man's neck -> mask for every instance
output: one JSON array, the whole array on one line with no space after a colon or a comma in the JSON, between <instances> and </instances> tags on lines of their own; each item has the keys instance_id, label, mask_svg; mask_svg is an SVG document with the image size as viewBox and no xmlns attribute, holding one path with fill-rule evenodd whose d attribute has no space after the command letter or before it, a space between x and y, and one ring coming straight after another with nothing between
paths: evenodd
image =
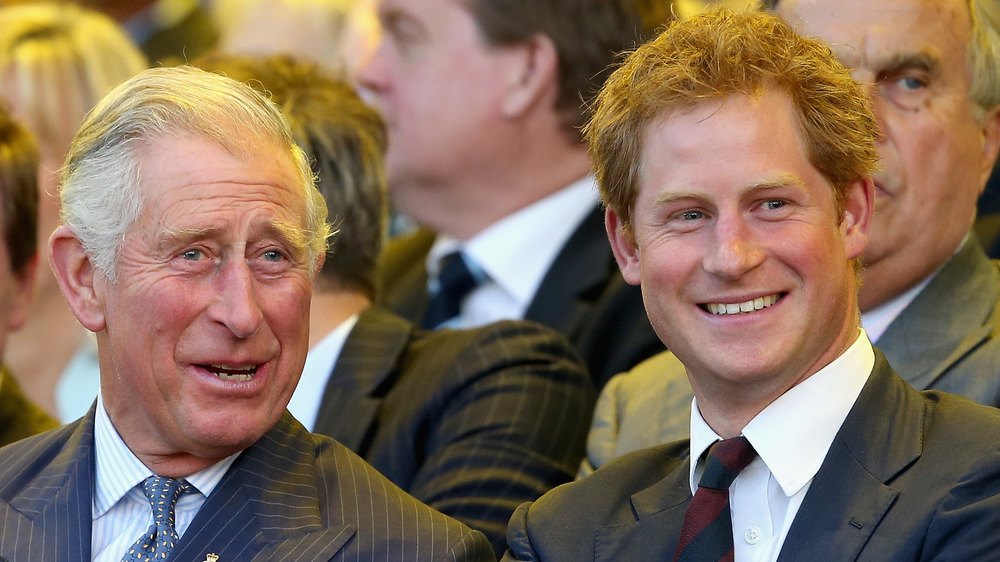
<instances>
[{"instance_id":1,"label":"man's neck","mask_svg":"<svg viewBox=\"0 0 1000 562\"><path fill-rule=\"evenodd\" d=\"M402 212L424 226L436 232L440 232L461 240L467 240L498 221L553 194L590 173L591 164L584 146L567 144L558 148L534 154L530 151L517 151L517 158L507 160L509 165L495 166L487 173L453 182L449 185L411 185L393 190L395 203Z\"/></svg>"},{"instance_id":2,"label":"man's neck","mask_svg":"<svg viewBox=\"0 0 1000 562\"><path fill-rule=\"evenodd\" d=\"M310 322L310 336L309 347L312 348L328 334L349 318L364 311L372 304L371 300L362 293L352 291L336 290L325 290L317 289L314 293L311 301Z\"/></svg>"}]
</instances>

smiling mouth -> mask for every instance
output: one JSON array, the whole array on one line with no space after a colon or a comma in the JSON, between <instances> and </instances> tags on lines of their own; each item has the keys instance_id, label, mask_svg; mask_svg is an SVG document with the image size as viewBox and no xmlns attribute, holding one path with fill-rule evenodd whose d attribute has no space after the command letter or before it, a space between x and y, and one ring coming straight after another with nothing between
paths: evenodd
<instances>
[{"instance_id":1,"label":"smiling mouth","mask_svg":"<svg viewBox=\"0 0 1000 562\"><path fill-rule=\"evenodd\" d=\"M221 379L231 381L247 381L251 380L257 371L258 365L246 366L236 366L220 364L207 364L202 367Z\"/></svg>"},{"instance_id":2,"label":"smiling mouth","mask_svg":"<svg viewBox=\"0 0 1000 562\"><path fill-rule=\"evenodd\" d=\"M785 293L779 293L756 298L742 303L709 303L698 305L704 310L714 315L725 315L746 314L754 312L770 307L783 297Z\"/></svg>"}]
</instances>

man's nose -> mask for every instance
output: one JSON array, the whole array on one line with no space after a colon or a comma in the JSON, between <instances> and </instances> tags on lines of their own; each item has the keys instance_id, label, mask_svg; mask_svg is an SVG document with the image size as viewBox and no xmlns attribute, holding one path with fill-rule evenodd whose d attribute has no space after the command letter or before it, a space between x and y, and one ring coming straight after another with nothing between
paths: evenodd
<instances>
[{"instance_id":1,"label":"man's nose","mask_svg":"<svg viewBox=\"0 0 1000 562\"><path fill-rule=\"evenodd\" d=\"M385 40L382 38L371 53L369 53L364 61L360 63L355 73L355 79L361 90L363 97L369 101L377 94L387 89L388 85L388 76L385 52Z\"/></svg>"},{"instance_id":2,"label":"man's nose","mask_svg":"<svg viewBox=\"0 0 1000 562\"><path fill-rule=\"evenodd\" d=\"M243 259L223 264L216 281L216 299L210 310L212 319L226 326L235 337L245 339L251 337L258 331L263 320L263 315L257 297L254 277L247 263Z\"/></svg>"},{"instance_id":3,"label":"man's nose","mask_svg":"<svg viewBox=\"0 0 1000 562\"><path fill-rule=\"evenodd\" d=\"M706 253L703 263L704 270L712 274L727 279L737 279L758 266L764 261L765 252L756 239L756 234L747 225L742 218L733 217L718 219L714 233L713 245Z\"/></svg>"}]
</instances>

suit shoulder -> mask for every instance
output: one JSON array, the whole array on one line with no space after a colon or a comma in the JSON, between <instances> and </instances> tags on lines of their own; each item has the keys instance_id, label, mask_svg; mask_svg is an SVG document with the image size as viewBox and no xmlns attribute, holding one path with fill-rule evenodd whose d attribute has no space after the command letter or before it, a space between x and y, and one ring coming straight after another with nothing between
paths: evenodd
<instances>
[{"instance_id":1,"label":"suit shoulder","mask_svg":"<svg viewBox=\"0 0 1000 562\"><path fill-rule=\"evenodd\" d=\"M928 415L926 426L929 431L933 431L964 434L973 439L984 437L990 438L992 443L1000 444L997 436L1000 432L1000 409L983 405L963 396L937 390L926 390L919 393L925 404Z\"/></svg>"},{"instance_id":2,"label":"suit shoulder","mask_svg":"<svg viewBox=\"0 0 1000 562\"><path fill-rule=\"evenodd\" d=\"M387 244L379 259L379 274L382 279L392 279L415 266L424 267L424 261L435 239L435 234L428 230L421 228L412 233L391 239Z\"/></svg>"},{"instance_id":3,"label":"suit shoulder","mask_svg":"<svg viewBox=\"0 0 1000 562\"><path fill-rule=\"evenodd\" d=\"M415 559L428 560L494 560L492 547L484 535L422 503L394 484L348 448L329 438L315 436L319 444L317 460L321 468L320 472L327 481L326 489L330 490L329 507L338 509L345 522L355 526L360 543L389 543L403 552L422 553Z\"/></svg>"},{"instance_id":4,"label":"suit shoulder","mask_svg":"<svg viewBox=\"0 0 1000 562\"><path fill-rule=\"evenodd\" d=\"M556 374L560 377L590 387L590 381L582 361L577 353L565 337L551 328L535 322L519 320L505 320L480 327L462 330L439 330L431 332L419 331L408 351L409 359L434 357L434 363L441 366L450 364L455 372L463 374L495 372L520 367L531 367L538 371L544 371Z\"/></svg>"},{"instance_id":5,"label":"suit shoulder","mask_svg":"<svg viewBox=\"0 0 1000 562\"><path fill-rule=\"evenodd\" d=\"M75 433L81 421L68 425L59 427L0 448L0 499L8 501L49 467L65 449L72 438L79 438Z\"/></svg>"},{"instance_id":6,"label":"suit shoulder","mask_svg":"<svg viewBox=\"0 0 1000 562\"><path fill-rule=\"evenodd\" d=\"M532 505L532 517L537 520L551 516L557 521L567 513L579 514L590 521L593 526L620 523L632 520L630 498L634 494L652 486L679 470L686 470L689 447L688 441L684 440L630 452L614 459L583 479L557 487L544 495Z\"/></svg>"}]
</instances>

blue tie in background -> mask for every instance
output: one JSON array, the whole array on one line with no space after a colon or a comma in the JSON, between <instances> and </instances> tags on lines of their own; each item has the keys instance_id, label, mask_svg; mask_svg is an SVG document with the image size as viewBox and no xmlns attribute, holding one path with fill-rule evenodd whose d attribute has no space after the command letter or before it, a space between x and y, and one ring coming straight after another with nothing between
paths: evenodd
<instances>
[{"instance_id":1,"label":"blue tie in background","mask_svg":"<svg viewBox=\"0 0 1000 562\"><path fill-rule=\"evenodd\" d=\"M463 255L457 251L444 256L441 260L437 291L431 296L422 326L425 329L435 329L445 322L459 315L463 299L478 285L478 281L470 269Z\"/></svg>"}]
</instances>

